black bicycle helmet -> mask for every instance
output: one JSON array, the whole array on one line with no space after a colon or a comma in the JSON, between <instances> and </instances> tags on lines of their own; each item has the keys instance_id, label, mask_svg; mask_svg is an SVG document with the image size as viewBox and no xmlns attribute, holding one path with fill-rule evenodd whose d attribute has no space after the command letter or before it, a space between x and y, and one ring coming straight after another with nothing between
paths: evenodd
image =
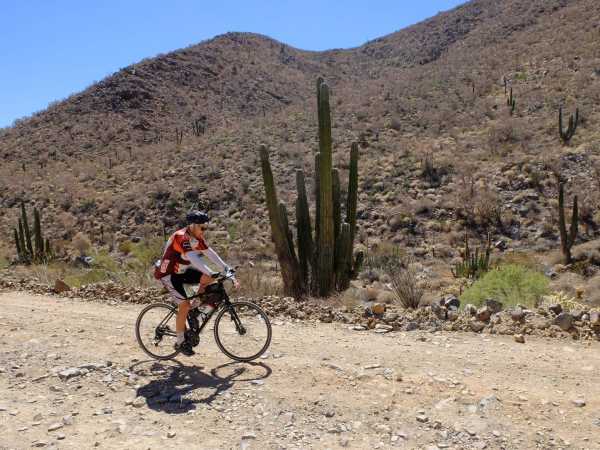
<instances>
[{"instance_id":1,"label":"black bicycle helmet","mask_svg":"<svg viewBox=\"0 0 600 450\"><path fill-rule=\"evenodd\" d=\"M203 224L209 222L210 219L207 213L201 211L195 210L189 212L186 216L186 221L188 225L193 224Z\"/></svg>"}]
</instances>

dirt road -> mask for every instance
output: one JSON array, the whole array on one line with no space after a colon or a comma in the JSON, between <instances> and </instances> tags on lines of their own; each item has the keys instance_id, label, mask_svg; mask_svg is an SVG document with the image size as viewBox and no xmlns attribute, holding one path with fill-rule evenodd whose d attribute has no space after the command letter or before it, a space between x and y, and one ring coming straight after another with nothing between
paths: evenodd
<instances>
[{"instance_id":1,"label":"dirt road","mask_svg":"<svg viewBox=\"0 0 600 450\"><path fill-rule=\"evenodd\" d=\"M164 363L150 362L135 343L133 324L141 306L123 304L118 306L17 293L0 293L0 448L100 448L155 449L162 448L225 449L389 448L424 449L448 448L457 449L600 448L600 344L528 338L526 344L518 344L508 337L453 333L391 332L383 334L352 330L347 325L298 322L274 318L273 340L269 353L254 364L233 363L218 351L211 333L206 333L195 357Z\"/></svg>"}]
</instances>

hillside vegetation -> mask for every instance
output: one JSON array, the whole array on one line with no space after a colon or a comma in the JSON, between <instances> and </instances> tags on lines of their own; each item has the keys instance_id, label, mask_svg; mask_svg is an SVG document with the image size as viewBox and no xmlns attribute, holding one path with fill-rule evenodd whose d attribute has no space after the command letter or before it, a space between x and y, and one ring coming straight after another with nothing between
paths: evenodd
<instances>
[{"instance_id":1,"label":"hillside vegetation","mask_svg":"<svg viewBox=\"0 0 600 450\"><path fill-rule=\"evenodd\" d=\"M83 231L95 245L115 249L121 241L156 237L173 230L186 210L197 201L217 218L213 240L229 250L231 257L243 263L272 255L258 156L259 143L268 144L281 199L289 204L294 200L294 170L300 167L311 173L317 138L315 80L321 74L332 88L334 160L338 162L342 181L347 179L348 151L351 141L359 141L361 163L358 210L359 239L367 248L385 240L401 246L423 263L440 261L446 264L458 256L465 231L479 238L488 230L509 249L547 253L558 248L556 171L566 180L567 199L579 195L580 242L593 241L598 235L600 196L600 48L600 4L594 0L476 0L418 24L353 49L312 52L296 49L264 36L245 33L228 33L197 45L136 63L35 115L0 131L0 196L2 240L9 244L22 201L41 210L58 254L71 252L71 239ZM564 107L565 118L579 108L580 122L574 137L567 144L560 141L558 130L558 106ZM506 105L510 88L515 100L514 111ZM594 267L584 276L594 277Z\"/></svg>"}]
</instances>

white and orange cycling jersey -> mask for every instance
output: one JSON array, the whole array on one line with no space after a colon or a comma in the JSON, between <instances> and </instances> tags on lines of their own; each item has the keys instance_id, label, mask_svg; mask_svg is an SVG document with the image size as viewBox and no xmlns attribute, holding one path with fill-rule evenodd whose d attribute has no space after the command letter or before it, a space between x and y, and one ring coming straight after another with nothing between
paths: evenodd
<instances>
[{"instance_id":1,"label":"white and orange cycling jersey","mask_svg":"<svg viewBox=\"0 0 600 450\"><path fill-rule=\"evenodd\" d=\"M168 275L180 274L186 271L190 265L204 273L210 275L214 273L202 260L204 253L213 262L225 269L227 266L207 244L203 238L198 239L190 234L186 227L175 232L168 240L163 253L162 257L155 267L154 275L156 279L160 279Z\"/></svg>"}]
</instances>

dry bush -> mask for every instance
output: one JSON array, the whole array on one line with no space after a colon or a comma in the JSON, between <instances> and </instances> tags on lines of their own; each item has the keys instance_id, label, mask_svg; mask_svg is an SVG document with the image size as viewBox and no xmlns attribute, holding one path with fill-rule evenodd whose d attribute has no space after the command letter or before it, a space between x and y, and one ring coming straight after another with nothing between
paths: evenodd
<instances>
[{"instance_id":1,"label":"dry bush","mask_svg":"<svg viewBox=\"0 0 600 450\"><path fill-rule=\"evenodd\" d=\"M515 118L505 118L495 122L491 125L488 131L488 143L493 153L498 154L505 154L502 150L506 150L506 145L515 143L522 139L524 136L522 124L522 120Z\"/></svg>"},{"instance_id":2,"label":"dry bush","mask_svg":"<svg viewBox=\"0 0 600 450\"><path fill-rule=\"evenodd\" d=\"M231 291L238 295L253 297L257 297L273 295L282 295L283 291L283 285L280 277L278 274L269 272L262 267L252 267L248 266L236 272L236 277L240 283L241 286L239 291Z\"/></svg>"},{"instance_id":3,"label":"dry bush","mask_svg":"<svg viewBox=\"0 0 600 450\"><path fill-rule=\"evenodd\" d=\"M417 276L416 269L405 261L396 265L389 265L386 271L390 278L393 292L402 306L407 309L414 309L418 308L425 291L420 285Z\"/></svg>"},{"instance_id":4,"label":"dry bush","mask_svg":"<svg viewBox=\"0 0 600 450\"><path fill-rule=\"evenodd\" d=\"M83 232L78 232L73 238L71 242L73 248L77 250L80 256L85 256L92 246L91 242L87 236Z\"/></svg>"},{"instance_id":5,"label":"dry bush","mask_svg":"<svg viewBox=\"0 0 600 450\"><path fill-rule=\"evenodd\" d=\"M474 219L476 224L483 227L502 227L502 214L503 208L501 200L497 192L486 186L479 190L478 190L474 200Z\"/></svg>"},{"instance_id":6,"label":"dry bush","mask_svg":"<svg viewBox=\"0 0 600 450\"><path fill-rule=\"evenodd\" d=\"M332 300L337 303L338 302L348 310L352 310L357 307L361 306L360 291L357 289L352 287L344 291L336 294Z\"/></svg>"},{"instance_id":7,"label":"dry bush","mask_svg":"<svg viewBox=\"0 0 600 450\"><path fill-rule=\"evenodd\" d=\"M573 259L576 261L585 261L596 266L600 266L600 240L594 240L580 245L574 246L573 251Z\"/></svg>"},{"instance_id":8,"label":"dry bush","mask_svg":"<svg viewBox=\"0 0 600 450\"><path fill-rule=\"evenodd\" d=\"M584 296L586 302L595 307L600 307L600 275L596 275L588 280L585 288L585 292Z\"/></svg>"},{"instance_id":9,"label":"dry bush","mask_svg":"<svg viewBox=\"0 0 600 450\"><path fill-rule=\"evenodd\" d=\"M434 201L426 197L421 198L413 201L412 206L411 204L414 214L429 214L434 210L435 206Z\"/></svg>"}]
</instances>

